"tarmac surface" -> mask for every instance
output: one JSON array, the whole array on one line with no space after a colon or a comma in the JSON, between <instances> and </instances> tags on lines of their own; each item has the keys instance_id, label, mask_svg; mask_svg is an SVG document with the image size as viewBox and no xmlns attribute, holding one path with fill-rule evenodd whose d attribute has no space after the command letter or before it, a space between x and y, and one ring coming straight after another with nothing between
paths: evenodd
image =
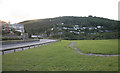
<instances>
[{"instance_id":1,"label":"tarmac surface","mask_svg":"<svg viewBox=\"0 0 120 73\"><path fill-rule=\"evenodd\" d=\"M2 47L0 50L8 49L13 48L19 47L32 45L45 43L50 42L54 42L58 40L45 39L40 39L40 41L29 42L23 43L14 44L4 45L0 45L0 47ZM10 50L8 51L3 52L5 53L5 54L14 52L14 50ZM22 49L16 49L16 51L22 51ZM24 50L29 48L27 47L25 48L24 49ZM35 48L31 46L30 48Z\"/></svg>"}]
</instances>

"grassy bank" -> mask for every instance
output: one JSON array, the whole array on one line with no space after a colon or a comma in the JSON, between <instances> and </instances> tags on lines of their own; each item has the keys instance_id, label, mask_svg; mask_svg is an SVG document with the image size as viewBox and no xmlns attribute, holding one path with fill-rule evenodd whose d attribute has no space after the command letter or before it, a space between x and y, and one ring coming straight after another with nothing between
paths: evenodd
<instances>
[{"instance_id":1,"label":"grassy bank","mask_svg":"<svg viewBox=\"0 0 120 73\"><path fill-rule=\"evenodd\" d=\"M118 57L104 57L88 56L82 55L76 52L71 48L68 47L68 46L72 41L61 40L63 41L59 42L58 42L42 46L31 49L26 50L17 52L4 55L3 56L3 71L117 71L118 69ZM74 41L77 42L79 41ZM91 45L90 47L92 47Z\"/></svg>"}]
</instances>

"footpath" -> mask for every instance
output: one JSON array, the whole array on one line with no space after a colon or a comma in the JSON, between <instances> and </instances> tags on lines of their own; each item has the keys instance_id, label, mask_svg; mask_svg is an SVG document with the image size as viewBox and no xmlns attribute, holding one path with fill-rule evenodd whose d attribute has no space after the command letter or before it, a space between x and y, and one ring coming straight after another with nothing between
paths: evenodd
<instances>
[{"instance_id":1,"label":"footpath","mask_svg":"<svg viewBox=\"0 0 120 73\"><path fill-rule=\"evenodd\" d=\"M91 53L87 54L82 52L77 48L73 46L77 43L72 42L67 46L73 47L71 48L75 49L75 53L76 52L83 55L96 56L120 56L120 55L109 55L97 54L93 54Z\"/></svg>"}]
</instances>

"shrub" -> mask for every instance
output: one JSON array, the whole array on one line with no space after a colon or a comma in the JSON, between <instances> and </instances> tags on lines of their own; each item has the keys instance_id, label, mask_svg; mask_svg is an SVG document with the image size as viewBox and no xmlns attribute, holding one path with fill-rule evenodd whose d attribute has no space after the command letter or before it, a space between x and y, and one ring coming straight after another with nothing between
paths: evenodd
<instances>
[{"instance_id":1,"label":"shrub","mask_svg":"<svg viewBox=\"0 0 120 73\"><path fill-rule=\"evenodd\" d=\"M6 37L2 37L2 40L22 40L19 38L12 38Z\"/></svg>"}]
</instances>

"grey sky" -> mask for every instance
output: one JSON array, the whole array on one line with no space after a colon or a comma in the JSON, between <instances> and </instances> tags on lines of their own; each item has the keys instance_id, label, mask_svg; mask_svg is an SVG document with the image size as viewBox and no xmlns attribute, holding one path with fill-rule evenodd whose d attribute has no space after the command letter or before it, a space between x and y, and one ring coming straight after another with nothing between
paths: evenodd
<instances>
[{"instance_id":1,"label":"grey sky","mask_svg":"<svg viewBox=\"0 0 120 73\"><path fill-rule=\"evenodd\" d=\"M0 8L1 10L0 15L0 19L8 22L9 20L13 23L16 23L27 20L36 19L49 18L61 16L86 16L91 15L101 17L117 20L118 20L118 4L119 0L0 0Z\"/></svg>"}]
</instances>

